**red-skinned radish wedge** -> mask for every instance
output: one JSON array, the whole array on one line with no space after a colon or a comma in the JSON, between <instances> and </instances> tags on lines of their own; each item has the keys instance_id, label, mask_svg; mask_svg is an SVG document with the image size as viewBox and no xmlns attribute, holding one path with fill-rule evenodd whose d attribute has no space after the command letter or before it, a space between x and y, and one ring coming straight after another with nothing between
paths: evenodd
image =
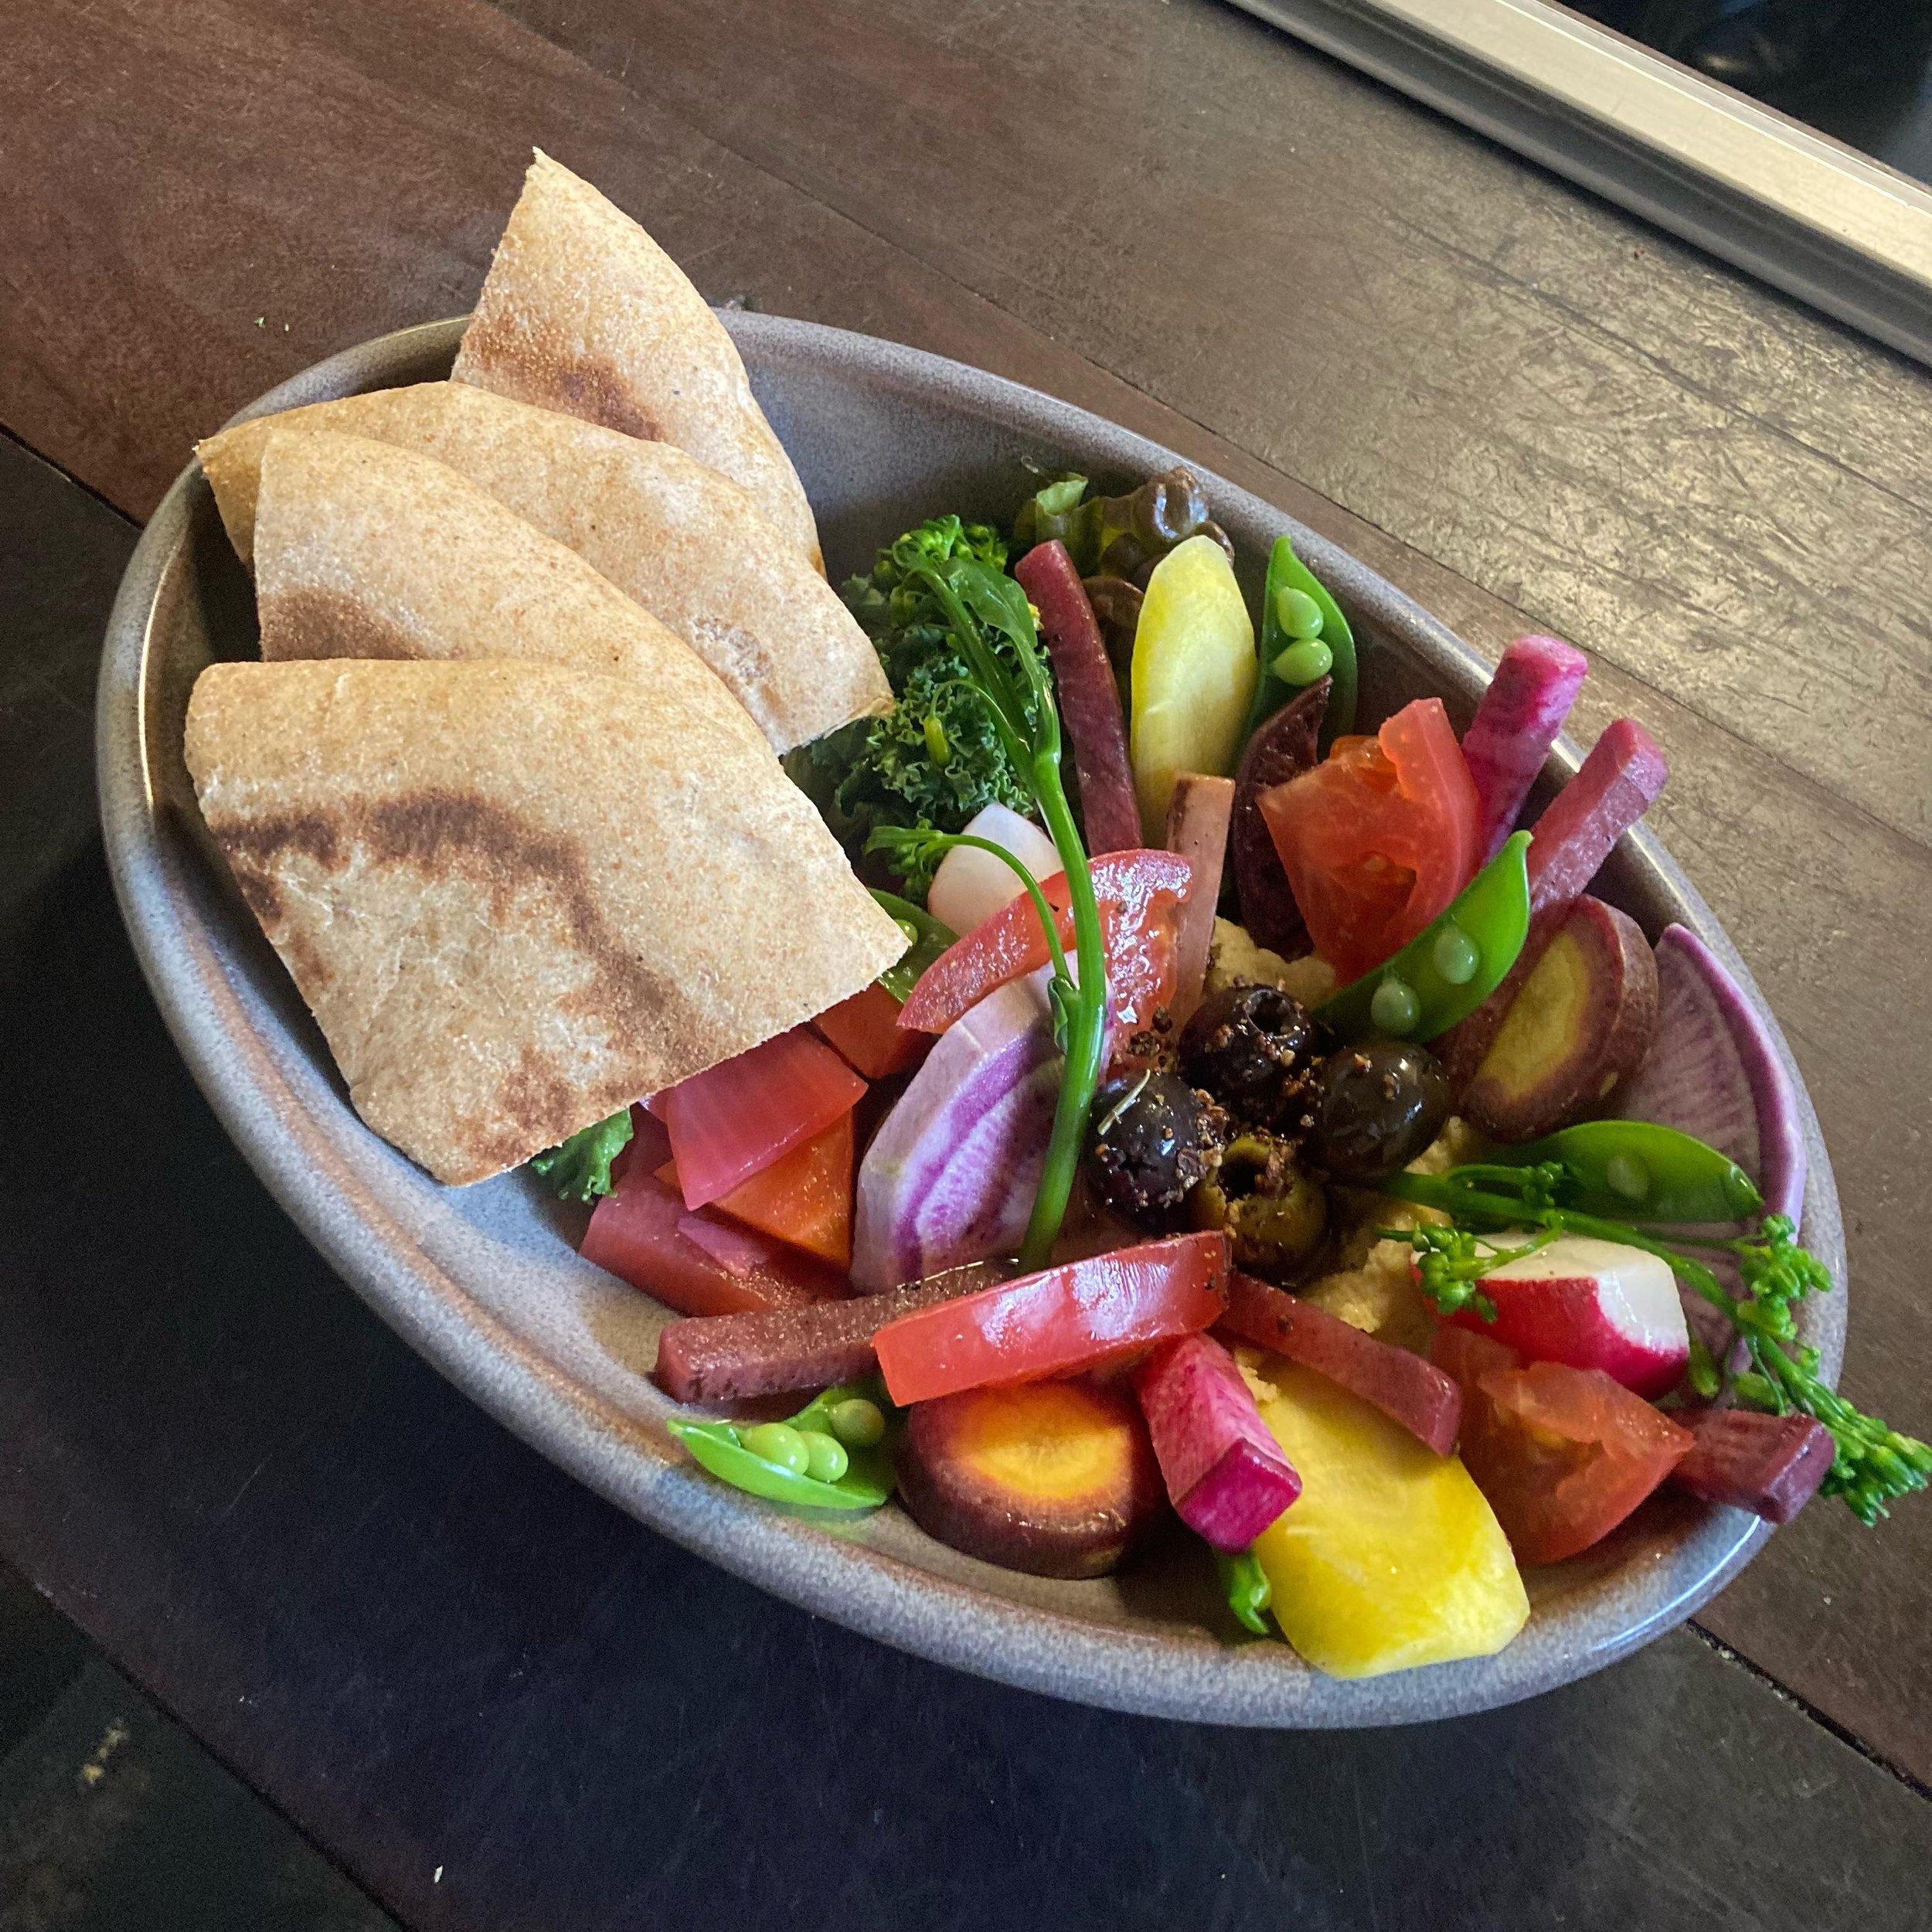
<instances>
[{"instance_id":1,"label":"red-skinned radish wedge","mask_svg":"<svg viewBox=\"0 0 1932 1932\"><path fill-rule=\"evenodd\" d=\"M1463 1091L1460 1111L1496 1139L1512 1142L1533 1139L1582 1118L1614 1109L1612 1097L1651 1053L1656 1029L1658 991L1657 963L1644 934L1628 914L1587 896L1578 900L1532 972L1522 981L1487 1053Z\"/></svg>"},{"instance_id":2,"label":"red-skinned radish wedge","mask_svg":"<svg viewBox=\"0 0 1932 1932\"><path fill-rule=\"evenodd\" d=\"M1007 1569L1057 1578L1090 1578L1111 1571L1162 1510L1161 1478L1139 1416L1124 1391L1080 1379L969 1390L913 1406L896 1458L900 1496L913 1519L941 1543Z\"/></svg>"},{"instance_id":3,"label":"red-skinned radish wedge","mask_svg":"<svg viewBox=\"0 0 1932 1932\"><path fill-rule=\"evenodd\" d=\"M1708 1409L1679 1416L1696 1438L1695 1444L1672 1472L1676 1485L1705 1500L1746 1509L1777 1525L1791 1521L1819 1488L1836 1454L1835 1440L1822 1423L1798 1413L1779 1415L1740 1409Z\"/></svg>"},{"instance_id":4,"label":"red-skinned radish wedge","mask_svg":"<svg viewBox=\"0 0 1932 1932\"><path fill-rule=\"evenodd\" d=\"M668 1129L686 1208L696 1209L718 1199L823 1131L853 1107L866 1092L866 1084L815 1032L801 1026L656 1094L648 1105Z\"/></svg>"},{"instance_id":5,"label":"red-skinned radish wedge","mask_svg":"<svg viewBox=\"0 0 1932 1932\"><path fill-rule=\"evenodd\" d=\"M1077 777L1085 845L1090 856L1140 846L1141 830L1119 688L1088 594L1063 543L1058 538L1033 547L1013 566L1012 572L1039 613L1040 628L1047 645L1063 724L1071 744Z\"/></svg>"},{"instance_id":6,"label":"red-skinned radish wedge","mask_svg":"<svg viewBox=\"0 0 1932 1932\"><path fill-rule=\"evenodd\" d=\"M1026 892L1020 877L1007 862L979 848L961 846L947 850L935 872L926 899L928 912L956 934L968 934ZM1051 839L1036 824L996 801L984 807L964 828L964 833L996 845L1017 860L1037 882L1063 872L1063 864Z\"/></svg>"},{"instance_id":7,"label":"red-skinned radish wedge","mask_svg":"<svg viewBox=\"0 0 1932 1932\"><path fill-rule=\"evenodd\" d=\"M1182 1519L1215 1549L1232 1553L1244 1550L1298 1498L1301 1481L1264 1421L1246 1382L1227 1351L1209 1335L1195 1333L1157 1345L1135 1372L1134 1382L1170 1500Z\"/></svg>"},{"instance_id":8,"label":"red-skinned radish wedge","mask_svg":"<svg viewBox=\"0 0 1932 1932\"><path fill-rule=\"evenodd\" d=\"M1046 1270L902 1318L879 1332L873 1343L889 1396L901 1406L974 1388L1076 1373L1158 1340L1209 1327L1225 1311L1230 1247L1225 1234L1216 1232L1176 1236L1104 1253Z\"/></svg>"},{"instance_id":9,"label":"red-skinned radish wedge","mask_svg":"<svg viewBox=\"0 0 1932 1932\"><path fill-rule=\"evenodd\" d=\"M1178 774L1170 801L1166 830L1166 846L1188 860L1192 875L1190 892L1181 910L1176 947L1176 983L1169 1010L1175 1026L1182 1026L1201 1001L1228 842L1235 788L1233 779L1195 773Z\"/></svg>"},{"instance_id":10,"label":"red-skinned radish wedge","mask_svg":"<svg viewBox=\"0 0 1932 1932\"><path fill-rule=\"evenodd\" d=\"M1043 999L1030 981L999 986L941 1036L868 1145L858 1173L852 1275L860 1291L876 1293L951 1267L1016 1250L1024 1233L1051 1134L1063 1063L1052 1039Z\"/></svg>"},{"instance_id":11,"label":"red-skinned radish wedge","mask_svg":"<svg viewBox=\"0 0 1932 1932\"><path fill-rule=\"evenodd\" d=\"M1532 634L1516 638L1505 648L1461 743L1479 801L1482 862L1493 858L1509 835L1584 680L1588 661L1575 647L1553 637Z\"/></svg>"},{"instance_id":12,"label":"red-skinned radish wedge","mask_svg":"<svg viewBox=\"0 0 1932 1932\"><path fill-rule=\"evenodd\" d=\"M1663 1260L1641 1249L1566 1233L1544 1247L1485 1275L1478 1284L1497 1307L1496 1321L1487 1322L1473 1307L1464 1307L1447 1319L1513 1349L1525 1359L1600 1370L1636 1394L1651 1399L1675 1386L1689 1362L1689 1342L1685 1318L1673 1274ZM1487 1237L1502 1249L1521 1245L1527 1236L1506 1232Z\"/></svg>"},{"instance_id":13,"label":"red-skinned radish wedge","mask_svg":"<svg viewBox=\"0 0 1932 1932\"><path fill-rule=\"evenodd\" d=\"M1461 1392L1453 1378L1411 1351L1380 1341L1320 1307L1235 1269L1230 1275L1228 1310L1221 1330L1311 1369L1369 1403L1440 1455L1450 1454L1455 1445L1461 1412Z\"/></svg>"},{"instance_id":14,"label":"red-skinned radish wedge","mask_svg":"<svg viewBox=\"0 0 1932 1932\"><path fill-rule=\"evenodd\" d=\"M1675 1127L1715 1147L1741 1166L1757 1184L1767 1213L1786 1215L1797 1223L1802 1209L1806 1165L1796 1094L1781 1055L1754 1006L1703 942L1687 929L1676 924L1665 929L1655 948L1659 1014L1649 1060L1620 1094L1616 1111L1621 1116Z\"/></svg>"}]
</instances>

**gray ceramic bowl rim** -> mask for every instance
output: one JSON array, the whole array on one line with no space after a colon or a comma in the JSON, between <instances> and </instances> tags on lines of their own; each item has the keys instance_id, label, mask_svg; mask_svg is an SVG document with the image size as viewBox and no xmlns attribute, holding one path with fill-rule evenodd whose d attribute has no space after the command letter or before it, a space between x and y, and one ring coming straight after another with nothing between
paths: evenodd
<instances>
[{"instance_id":1,"label":"gray ceramic bowl rim","mask_svg":"<svg viewBox=\"0 0 1932 1932\"><path fill-rule=\"evenodd\" d=\"M202 474L191 461L158 508L131 560L108 625L97 699L97 766L105 843L124 920L162 1012L191 1070L249 1163L310 1240L395 1331L517 1434L619 1507L692 1550L804 1609L928 1658L1024 1688L1124 1711L1232 1724L1344 1729L1484 1710L1558 1686L1623 1657L1685 1617L1736 1574L1769 1536L1767 1526L1732 1510L1704 1511L1668 1551L1614 1575L1580 1604L1541 1616L1498 1656L1350 1682L1322 1676L1278 1643L1229 1646L1211 1634L1148 1634L1026 1605L838 1538L836 1529L737 1495L696 1472L665 1436L573 1383L464 1295L463 1240L428 1238L351 1163L352 1136L369 1137L338 1094L332 1111L297 1093L243 1016L204 917L182 888L188 859L162 821L145 753L154 617L166 576L181 559ZM1119 470L1151 472L1179 458L1086 412L969 366L872 338L762 314L725 316L755 377L767 360L805 361L1078 449L1100 448ZM1392 585L1319 535L1195 464L1211 498L1285 532L1343 601L1454 679L1486 680L1485 661ZM1799 1097L1808 1161L1807 1240L1844 1280L1842 1236L1836 1192L1810 1101L1775 1022L1715 917L1651 833L1641 828L1625 845L1764 1012ZM332 356L267 393L240 417L412 379L453 355L464 319L403 330ZM1807 1334L1835 1381L1843 1349L1845 1294L1809 1308ZM1573 771L1577 753L1565 740L1552 768Z\"/></svg>"}]
</instances>

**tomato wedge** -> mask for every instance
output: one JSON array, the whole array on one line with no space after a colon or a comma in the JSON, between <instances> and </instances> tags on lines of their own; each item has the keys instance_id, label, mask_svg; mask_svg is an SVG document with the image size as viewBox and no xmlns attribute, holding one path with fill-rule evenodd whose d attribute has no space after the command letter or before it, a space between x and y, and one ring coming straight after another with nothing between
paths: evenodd
<instances>
[{"instance_id":1,"label":"tomato wedge","mask_svg":"<svg viewBox=\"0 0 1932 1932\"><path fill-rule=\"evenodd\" d=\"M1545 1362L1521 1366L1515 1352L1488 1337L1447 1326L1439 1330L1431 1352L1435 1362L1461 1384L1464 1396L1460 1449L1464 1464L1495 1512L1519 1563L1553 1563L1592 1546L1628 1517L1695 1444L1694 1436L1602 1372Z\"/></svg>"},{"instance_id":2,"label":"tomato wedge","mask_svg":"<svg viewBox=\"0 0 1932 1932\"><path fill-rule=\"evenodd\" d=\"M927 1035L900 1026L903 1002L883 982L876 982L821 1014L812 1025L859 1075L869 1080L882 1079L915 1066L930 1046Z\"/></svg>"},{"instance_id":3,"label":"tomato wedge","mask_svg":"<svg viewBox=\"0 0 1932 1932\"><path fill-rule=\"evenodd\" d=\"M1104 855L1090 862L1108 968L1110 1019L1116 1027L1141 1028L1174 996L1179 910L1192 886L1192 869L1180 855L1158 850L1139 849ZM1024 893L949 947L917 981L899 1020L900 1026L930 1033L940 1033L998 987L1047 964L1049 944L1030 896ZM1056 923L1070 963L1074 941L1066 877L1063 871L1041 883L1044 895L1059 914Z\"/></svg>"},{"instance_id":4,"label":"tomato wedge","mask_svg":"<svg viewBox=\"0 0 1932 1932\"><path fill-rule=\"evenodd\" d=\"M599 1200L580 1247L583 1257L682 1315L698 1316L803 1307L844 1293L846 1285L836 1270L709 1209L690 1213L675 1190L661 1182L641 1161L627 1166L612 1192Z\"/></svg>"},{"instance_id":5,"label":"tomato wedge","mask_svg":"<svg viewBox=\"0 0 1932 1932\"><path fill-rule=\"evenodd\" d=\"M866 1090L866 1085L818 1036L801 1026L655 1094L648 1104L668 1128L685 1207L695 1209L718 1199L849 1113Z\"/></svg>"},{"instance_id":6,"label":"tomato wedge","mask_svg":"<svg viewBox=\"0 0 1932 1932\"><path fill-rule=\"evenodd\" d=\"M849 1111L830 1127L720 1198L708 1209L845 1270L850 1267L855 1134L854 1114ZM656 1170L657 1179L674 1187L679 1185L675 1160Z\"/></svg>"},{"instance_id":7,"label":"tomato wedge","mask_svg":"<svg viewBox=\"0 0 1932 1932\"><path fill-rule=\"evenodd\" d=\"M1316 948L1345 984L1358 978L1421 931L1468 885L1480 863L1480 807L1474 783L1440 698L1417 699L1385 722L1375 737L1340 737L1323 764L1260 794L1257 801Z\"/></svg>"},{"instance_id":8,"label":"tomato wedge","mask_svg":"<svg viewBox=\"0 0 1932 1932\"><path fill-rule=\"evenodd\" d=\"M1177 1236L1094 1256L910 1313L879 1330L873 1343L889 1395L900 1405L975 1388L1073 1373L1157 1339L1205 1329L1224 1313L1230 1253L1226 1236L1219 1231Z\"/></svg>"}]
</instances>

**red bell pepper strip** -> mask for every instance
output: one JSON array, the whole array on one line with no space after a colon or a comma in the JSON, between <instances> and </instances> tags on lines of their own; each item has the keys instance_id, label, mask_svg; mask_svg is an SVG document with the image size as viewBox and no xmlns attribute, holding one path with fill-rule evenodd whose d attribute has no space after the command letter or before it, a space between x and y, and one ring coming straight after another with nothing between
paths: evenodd
<instances>
[{"instance_id":1,"label":"red bell pepper strip","mask_svg":"<svg viewBox=\"0 0 1932 1932\"><path fill-rule=\"evenodd\" d=\"M1036 609L1051 660L1059 709L1073 750L1086 846L1090 856L1140 846L1141 832L1118 686L1091 604L1064 544L1057 539L1036 546L1013 566L1013 573Z\"/></svg>"},{"instance_id":2,"label":"red bell pepper strip","mask_svg":"<svg viewBox=\"0 0 1932 1932\"><path fill-rule=\"evenodd\" d=\"M879 1331L873 1342L889 1394L900 1405L975 1388L1073 1373L1164 1337L1199 1331L1219 1319L1225 1308L1230 1247L1219 1231L1172 1237L1077 1260L903 1317Z\"/></svg>"},{"instance_id":3,"label":"red bell pepper strip","mask_svg":"<svg viewBox=\"0 0 1932 1932\"><path fill-rule=\"evenodd\" d=\"M829 1046L806 1027L798 1027L663 1090L647 1104L668 1128L685 1206L693 1209L712 1202L823 1131L858 1103L867 1085Z\"/></svg>"},{"instance_id":4,"label":"red bell pepper strip","mask_svg":"<svg viewBox=\"0 0 1932 1932\"><path fill-rule=\"evenodd\" d=\"M1106 954L1110 1019L1116 1026L1144 1026L1172 996L1175 982L1174 941L1180 905L1189 896L1192 874L1187 860L1174 853L1140 849L1103 855L1090 864ZM940 1033L999 986L1048 964L1049 943L1029 894L1021 896L956 942L920 976L900 1018L900 1026L931 1033ZM1042 883L1042 892L1056 910L1063 946L1072 947L1074 936L1066 875L1061 872Z\"/></svg>"}]
</instances>

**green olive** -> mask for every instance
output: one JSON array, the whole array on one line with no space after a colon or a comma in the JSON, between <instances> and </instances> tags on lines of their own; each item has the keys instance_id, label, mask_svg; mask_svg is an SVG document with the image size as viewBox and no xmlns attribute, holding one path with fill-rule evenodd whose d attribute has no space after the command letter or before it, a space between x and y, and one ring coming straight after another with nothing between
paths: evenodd
<instances>
[{"instance_id":1,"label":"green olive","mask_svg":"<svg viewBox=\"0 0 1932 1932\"><path fill-rule=\"evenodd\" d=\"M794 1474L804 1475L809 1468L810 1452L804 1435L789 1423L774 1422L757 1424L742 1430L740 1440L744 1449L760 1459Z\"/></svg>"},{"instance_id":2,"label":"green olive","mask_svg":"<svg viewBox=\"0 0 1932 1932\"><path fill-rule=\"evenodd\" d=\"M1273 1275L1293 1277L1318 1250L1325 1232L1327 1203L1325 1191L1294 1163L1285 1145L1267 1137L1244 1134L1231 1144L1213 1172L1193 1190L1189 1199L1189 1218L1196 1228L1224 1230L1230 1236L1234 1261L1240 1267Z\"/></svg>"},{"instance_id":3,"label":"green olive","mask_svg":"<svg viewBox=\"0 0 1932 1932\"><path fill-rule=\"evenodd\" d=\"M801 1431L808 1458L806 1473L815 1479L828 1484L837 1483L847 1472L850 1462L846 1447L830 1434L818 1430Z\"/></svg>"},{"instance_id":4,"label":"green olive","mask_svg":"<svg viewBox=\"0 0 1932 1932\"><path fill-rule=\"evenodd\" d=\"M886 1426L884 1414L876 1404L862 1396L852 1396L842 1400L832 1407L827 1417L832 1434L842 1443L851 1448L867 1448L875 1446L883 1438Z\"/></svg>"}]
</instances>

